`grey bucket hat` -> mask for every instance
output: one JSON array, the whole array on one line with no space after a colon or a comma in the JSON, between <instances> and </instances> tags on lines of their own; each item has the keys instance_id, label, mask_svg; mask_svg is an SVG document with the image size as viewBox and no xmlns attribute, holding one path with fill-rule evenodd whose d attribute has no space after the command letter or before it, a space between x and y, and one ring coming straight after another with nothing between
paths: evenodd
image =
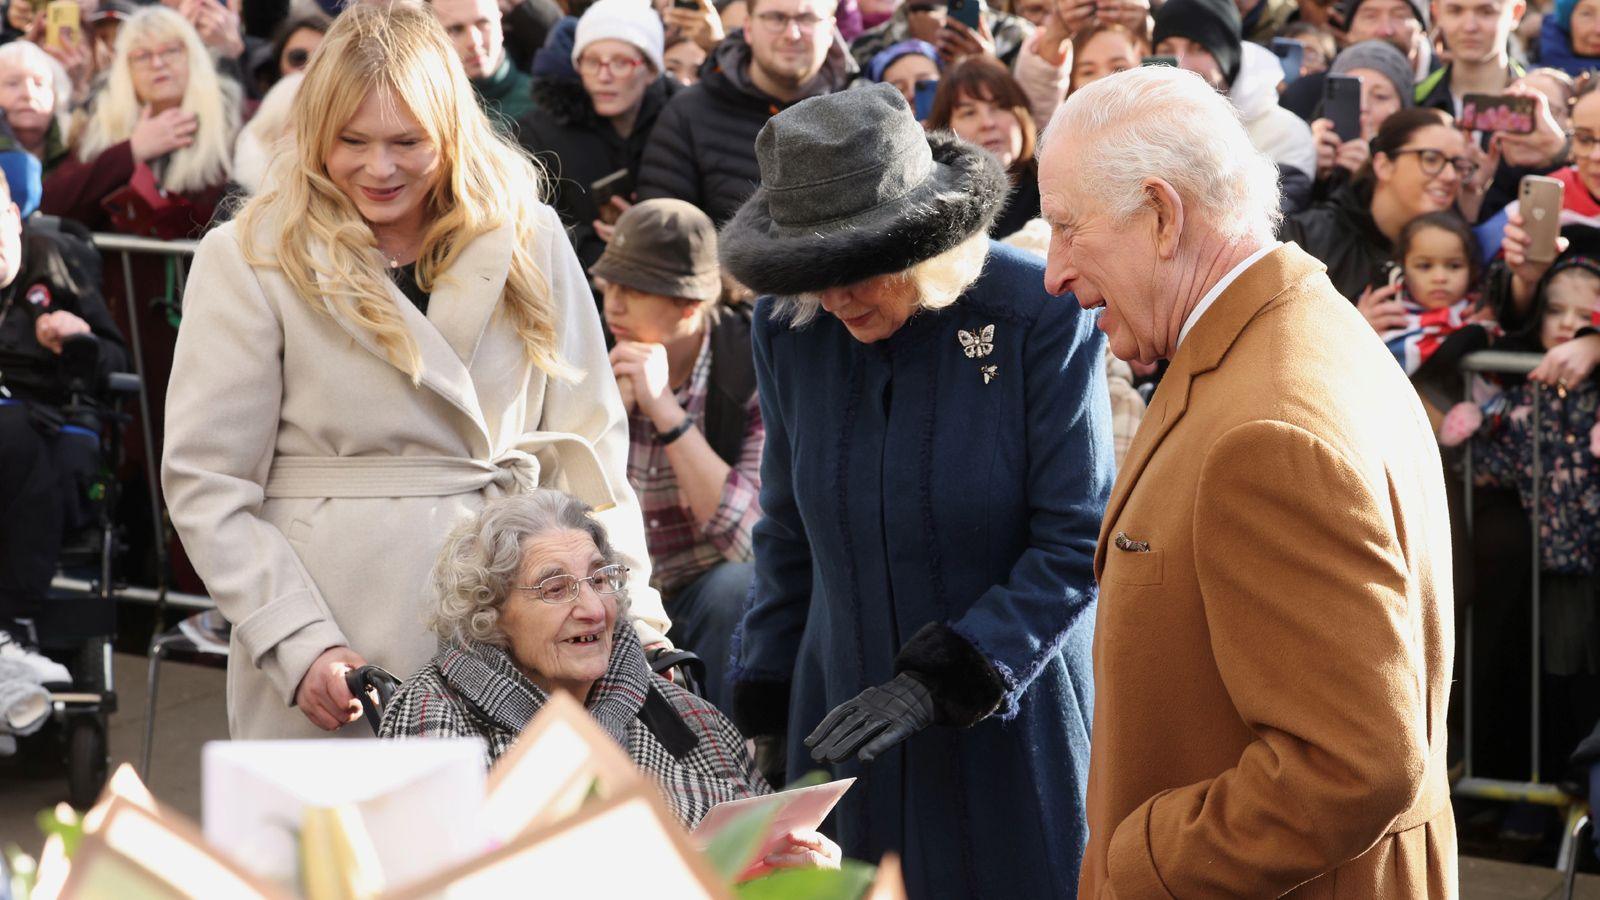
<instances>
[{"instance_id":1,"label":"grey bucket hat","mask_svg":"<svg viewBox=\"0 0 1600 900\"><path fill-rule=\"evenodd\" d=\"M723 267L757 294L793 295L836 287L903 270L951 249L974 234L988 230L1011 189L1003 167L994 156L947 133L928 133L919 125L897 88L883 84L807 99L772 117L760 132L755 146L763 183L720 232Z\"/></svg>"}]
</instances>

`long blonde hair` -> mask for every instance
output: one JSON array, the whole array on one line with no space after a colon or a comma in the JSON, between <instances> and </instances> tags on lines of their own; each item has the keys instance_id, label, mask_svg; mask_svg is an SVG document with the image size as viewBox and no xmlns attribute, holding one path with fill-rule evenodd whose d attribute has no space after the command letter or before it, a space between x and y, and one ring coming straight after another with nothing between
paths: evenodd
<instances>
[{"instance_id":1,"label":"long blonde hair","mask_svg":"<svg viewBox=\"0 0 1600 900\"><path fill-rule=\"evenodd\" d=\"M544 184L529 157L497 132L479 108L474 91L432 11L410 2L388 6L353 5L340 14L315 53L293 102L294 151L280 154L269 170L264 190L246 203L239 215L245 257L251 264L277 266L300 295L319 310L325 296L337 311L371 333L393 364L419 382L422 366L419 349L392 297L390 277L378 254L375 236L353 203L331 179L325 162L329 151L370 91L385 89L414 115L439 153L440 179L427 199L429 223L415 270L419 287L428 292L471 240L506 224L513 228L513 253L502 300L532 363L552 377L572 378L576 374L559 358L557 324L548 280L531 255L540 235L535 215Z\"/></svg>"},{"instance_id":2,"label":"long blonde hair","mask_svg":"<svg viewBox=\"0 0 1600 900\"><path fill-rule=\"evenodd\" d=\"M198 191L222 185L231 173L231 155L240 120L240 89L229 79L219 79L211 57L192 26L179 14L160 5L146 7L128 18L118 33L109 78L78 141L78 157L91 162L110 147L130 139L144 105L135 92L128 56L137 48L168 41L181 41L187 58L187 81L180 108L196 116L197 128L192 145L171 152L161 180L163 188L178 192Z\"/></svg>"}]
</instances>

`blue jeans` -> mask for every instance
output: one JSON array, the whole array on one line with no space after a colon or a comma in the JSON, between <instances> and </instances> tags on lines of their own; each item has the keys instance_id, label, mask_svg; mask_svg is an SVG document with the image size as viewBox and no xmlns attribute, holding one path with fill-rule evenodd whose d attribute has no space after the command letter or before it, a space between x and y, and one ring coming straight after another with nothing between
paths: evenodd
<instances>
[{"instance_id":1,"label":"blue jeans","mask_svg":"<svg viewBox=\"0 0 1600 900\"><path fill-rule=\"evenodd\" d=\"M732 715L732 691L728 680L732 636L741 618L754 573L753 563L724 562L707 571L669 601L667 611L672 623L669 636L677 647L695 652L706 664L705 697L726 714Z\"/></svg>"}]
</instances>

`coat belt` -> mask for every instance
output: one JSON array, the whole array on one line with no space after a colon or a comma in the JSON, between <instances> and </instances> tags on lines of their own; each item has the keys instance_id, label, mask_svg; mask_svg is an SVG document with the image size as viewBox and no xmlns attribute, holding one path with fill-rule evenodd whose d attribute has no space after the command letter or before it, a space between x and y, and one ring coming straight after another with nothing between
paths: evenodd
<instances>
[{"instance_id":1,"label":"coat belt","mask_svg":"<svg viewBox=\"0 0 1600 900\"><path fill-rule=\"evenodd\" d=\"M588 441L576 435L536 435L490 460L443 456L323 457L287 456L274 459L264 490L268 499L442 497L483 491L490 497L527 492L541 486L541 464L535 454L543 450L552 451L567 490L600 511L614 505L614 498L598 458Z\"/></svg>"}]
</instances>

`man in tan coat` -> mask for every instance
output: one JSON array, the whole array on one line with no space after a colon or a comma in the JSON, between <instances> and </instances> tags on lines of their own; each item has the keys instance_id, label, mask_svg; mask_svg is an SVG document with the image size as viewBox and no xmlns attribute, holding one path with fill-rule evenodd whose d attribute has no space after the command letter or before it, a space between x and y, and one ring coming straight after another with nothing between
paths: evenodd
<instances>
[{"instance_id":1,"label":"man in tan coat","mask_svg":"<svg viewBox=\"0 0 1600 900\"><path fill-rule=\"evenodd\" d=\"M1404 374L1313 257L1272 239L1277 206L1276 171L1252 146L1224 100L1187 72L1151 67L1118 74L1072 95L1052 123L1040 165L1043 210L1053 229L1046 285L1102 312L1101 325L1120 358L1172 361L1121 471L1104 519L1095 567L1101 583L1095 649L1096 692L1087 809L1090 832L1079 889L1082 898L1345 897L1455 897L1456 851L1444 756L1452 635L1449 531L1440 460L1425 415Z\"/></svg>"}]
</instances>

